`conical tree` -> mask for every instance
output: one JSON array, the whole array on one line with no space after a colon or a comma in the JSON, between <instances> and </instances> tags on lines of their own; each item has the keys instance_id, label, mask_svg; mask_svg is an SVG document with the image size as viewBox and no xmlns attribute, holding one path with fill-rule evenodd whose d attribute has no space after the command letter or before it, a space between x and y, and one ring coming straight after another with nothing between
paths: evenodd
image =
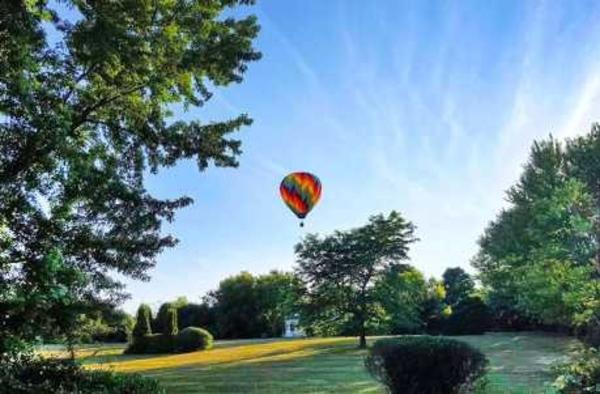
<instances>
[{"instance_id":1,"label":"conical tree","mask_svg":"<svg viewBox=\"0 0 600 394\"><path fill-rule=\"evenodd\" d=\"M169 336L173 336L177 335L178 331L177 318L177 310L174 308L169 308L166 312L165 316L165 320L163 323L163 334Z\"/></svg>"},{"instance_id":2,"label":"conical tree","mask_svg":"<svg viewBox=\"0 0 600 394\"><path fill-rule=\"evenodd\" d=\"M152 332L151 326L152 314L150 307L146 304L141 304L138 309L136 318L136 322L135 326L133 330L133 337L136 338L151 334Z\"/></svg>"}]
</instances>

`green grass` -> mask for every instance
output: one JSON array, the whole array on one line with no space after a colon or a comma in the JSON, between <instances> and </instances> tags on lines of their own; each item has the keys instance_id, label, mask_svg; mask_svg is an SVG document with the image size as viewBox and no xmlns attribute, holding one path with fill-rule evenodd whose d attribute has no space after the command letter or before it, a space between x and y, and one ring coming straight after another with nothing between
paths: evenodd
<instances>
[{"instance_id":1,"label":"green grass","mask_svg":"<svg viewBox=\"0 0 600 394\"><path fill-rule=\"evenodd\" d=\"M226 341L218 342L213 350L176 355L146 356L120 355L121 348L81 349L81 355L90 368L108 368L125 372L139 372L159 379L170 393L382 393L381 387L368 374L363 366L363 358L366 352L356 348L356 338L316 338L312 339L288 340ZM552 392L549 385L552 380L549 369L552 363L564 358L576 343L573 338L536 333L496 333L480 336L464 336L455 338L468 342L482 350L490 361L488 393L539 393Z\"/></svg>"}]
</instances>

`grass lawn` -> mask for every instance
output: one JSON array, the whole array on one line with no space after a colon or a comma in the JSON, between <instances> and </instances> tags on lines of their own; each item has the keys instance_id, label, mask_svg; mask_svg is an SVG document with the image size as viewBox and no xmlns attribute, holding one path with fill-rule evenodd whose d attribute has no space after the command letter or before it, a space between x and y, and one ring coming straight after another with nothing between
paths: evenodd
<instances>
[{"instance_id":1,"label":"grass lawn","mask_svg":"<svg viewBox=\"0 0 600 394\"><path fill-rule=\"evenodd\" d=\"M175 355L145 356L121 355L122 347L116 346L82 349L79 354L90 368L108 368L125 372L137 372L158 378L167 388L169 393L332 393L378 393L383 392L378 384L368 374L362 365L365 352L356 348L357 338L313 338L290 340L219 341L213 350ZM568 354L575 342L573 338L535 333L494 333L481 336L464 336L455 338L467 341L482 350L490 361L488 393L537 393L552 392L549 385L552 378L549 372L550 365Z\"/></svg>"}]
</instances>

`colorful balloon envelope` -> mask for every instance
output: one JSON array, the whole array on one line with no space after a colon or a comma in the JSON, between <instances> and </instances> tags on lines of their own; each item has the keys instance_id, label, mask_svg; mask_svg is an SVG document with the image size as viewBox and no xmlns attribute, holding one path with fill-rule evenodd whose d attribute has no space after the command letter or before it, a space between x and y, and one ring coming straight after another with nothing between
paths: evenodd
<instances>
[{"instance_id":1,"label":"colorful balloon envelope","mask_svg":"<svg viewBox=\"0 0 600 394\"><path fill-rule=\"evenodd\" d=\"M319 201L321 194L321 183L318 177L308 172L294 172L286 176L282 181L280 185L280 193L283 200L290 210L300 219L304 219L306 216ZM302 221L300 226L303 226Z\"/></svg>"}]
</instances>

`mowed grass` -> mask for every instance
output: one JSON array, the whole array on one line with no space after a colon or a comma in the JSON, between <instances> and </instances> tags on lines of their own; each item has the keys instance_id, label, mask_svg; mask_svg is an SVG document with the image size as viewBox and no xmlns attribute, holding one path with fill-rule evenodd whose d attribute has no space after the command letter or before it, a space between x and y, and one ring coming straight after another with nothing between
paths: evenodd
<instances>
[{"instance_id":1,"label":"mowed grass","mask_svg":"<svg viewBox=\"0 0 600 394\"><path fill-rule=\"evenodd\" d=\"M89 368L106 368L124 372L137 372L159 379L170 393L383 393L381 386L369 376L362 363L367 351L357 349L357 338L312 338L291 340L219 341L212 350L184 354L135 356L121 354L122 348L114 347L80 349L80 355ZM488 393L552 393L550 367L555 362L565 358L577 341L568 337L536 333L493 333L480 336L463 336L454 338L465 341L482 350L490 360Z\"/></svg>"}]
</instances>

